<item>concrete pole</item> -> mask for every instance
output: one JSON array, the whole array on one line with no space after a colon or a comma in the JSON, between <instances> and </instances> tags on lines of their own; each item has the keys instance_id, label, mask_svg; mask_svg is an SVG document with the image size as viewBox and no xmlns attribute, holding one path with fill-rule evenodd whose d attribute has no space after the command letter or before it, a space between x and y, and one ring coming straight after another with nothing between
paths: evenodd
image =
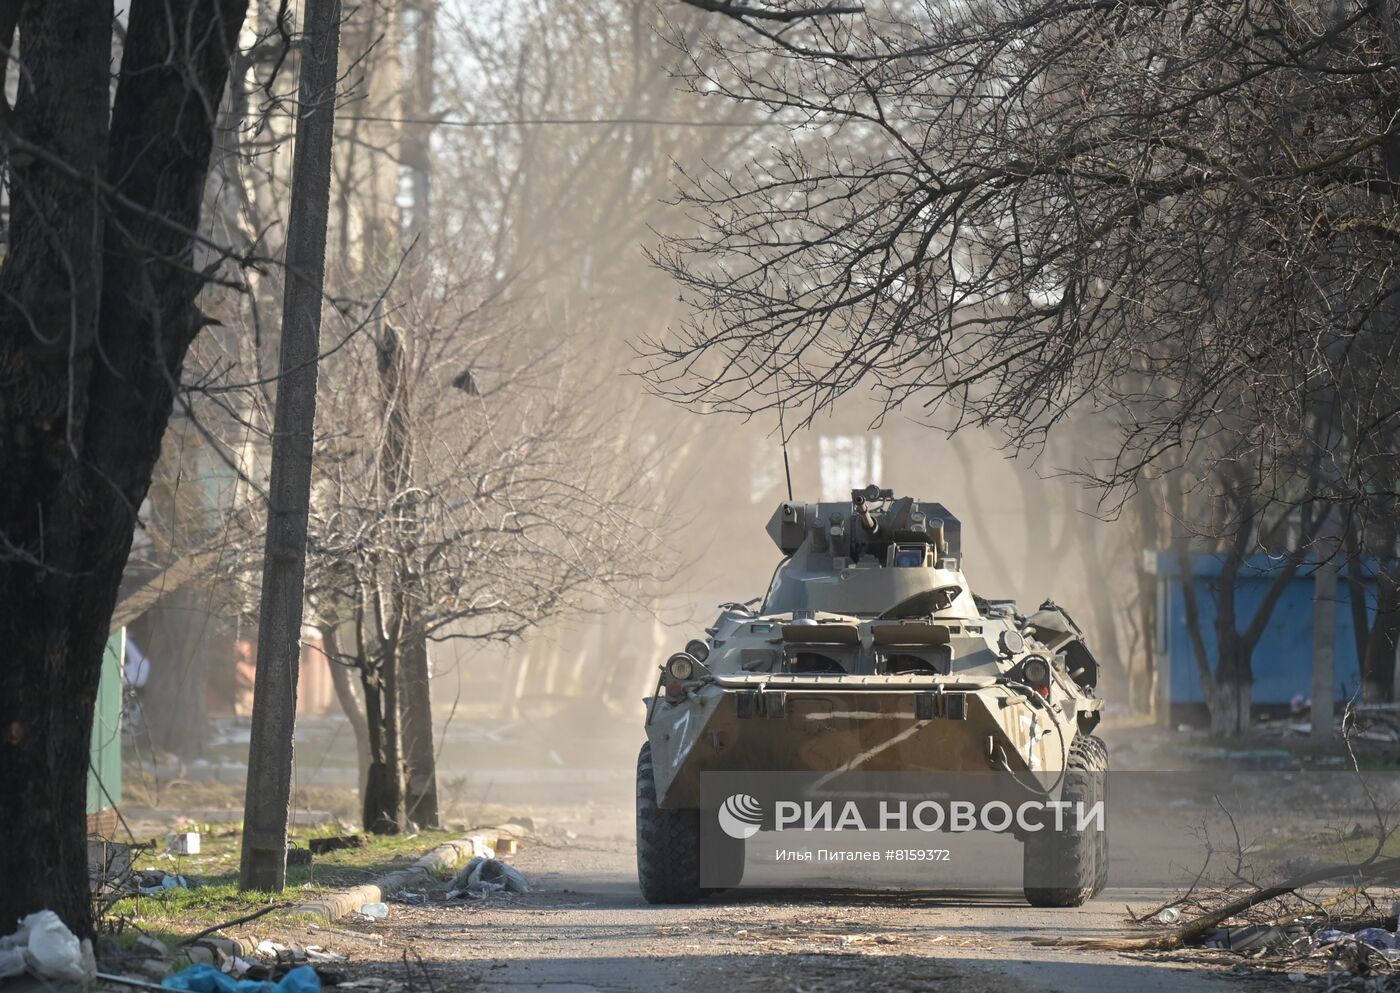
<instances>
[{"instance_id":1,"label":"concrete pole","mask_svg":"<svg viewBox=\"0 0 1400 993\"><path fill-rule=\"evenodd\" d=\"M299 96L286 253L286 279L269 493L270 502L262 583L256 672L240 872L240 890L282 891L286 880L286 842L292 773L296 693L300 651L320 329L340 27L340 0L305 0L300 67Z\"/></svg>"}]
</instances>

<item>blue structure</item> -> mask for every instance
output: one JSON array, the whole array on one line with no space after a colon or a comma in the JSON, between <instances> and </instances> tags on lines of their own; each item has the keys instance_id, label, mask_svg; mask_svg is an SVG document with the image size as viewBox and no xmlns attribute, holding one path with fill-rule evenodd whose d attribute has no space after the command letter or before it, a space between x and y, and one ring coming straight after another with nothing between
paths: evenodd
<instances>
[{"instance_id":1,"label":"blue structure","mask_svg":"<svg viewBox=\"0 0 1400 993\"><path fill-rule=\"evenodd\" d=\"M1294 695L1311 696L1314 598L1314 564L1305 563L1288 585L1275 606L1252 657L1254 706L1267 711L1286 710ZM1205 701L1189 635L1178 555L1174 552L1148 552L1148 569L1157 575L1158 713L1173 715L1173 720L1195 711L1203 713ZM1334 691L1338 700L1349 699L1361 683L1351 607L1351 587L1343 567L1336 596ZM1190 556L1203 639L1214 672L1216 657L1216 591L1225 555L1212 553L1195 553ZM1245 560L1235 583L1236 625L1242 632L1249 624L1280 569L1280 562L1263 555ZM1374 581L1366 581L1368 615L1375 614Z\"/></svg>"}]
</instances>

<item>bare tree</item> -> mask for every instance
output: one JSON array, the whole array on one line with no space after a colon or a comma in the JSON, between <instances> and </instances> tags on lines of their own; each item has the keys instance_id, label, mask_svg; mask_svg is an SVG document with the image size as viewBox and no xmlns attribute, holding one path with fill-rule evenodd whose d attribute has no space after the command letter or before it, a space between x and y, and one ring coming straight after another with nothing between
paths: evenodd
<instances>
[{"instance_id":1,"label":"bare tree","mask_svg":"<svg viewBox=\"0 0 1400 993\"><path fill-rule=\"evenodd\" d=\"M691 85L791 123L794 136L743 171L699 172L680 192L702 231L665 240L656 261L679 281L697 316L650 346L656 388L677 400L748 413L785 403L810 417L855 391L873 394L886 410L910 403L951 407L960 422L994 423L1027 447L1080 411L1115 423L1115 434L1088 472L1105 483L1134 483L1145 466L1218 433L1227 410L1234 445L1216 457L1305 462L1313 407L1336 398L1334 421L1351 432L1329 484L1340 500L1394 494L1394 461L1366 454L1400 406L1394 378L1378 359L1393 351L1397 100L1388 14L1378 5L1130 4L1105 8L1039 0L994 0L970 5L874 4L861 9L699 4L748 29L740 38L692 42ZM1282 464L1264 478L1288 478Z\"/></svg>"},{"instance_id":2,"label":"bare tree","mask_svg":"<svg viewBox=\"0 0 1400 993\"><path fill-rule=\"evenodd\" d=\"M409 812L403 783L405 656L444 640L510 641L552 617L599 608L661 574L659 537L644 505L647 459L618 457L605 412L566 371L572 363L522 348L510 309L469 283L429 283L389 312L373 338L357 338L326 364L325 424L335 426L315 487L312 548L315 597L322 617L353 630L352 645L342 636L340 661L359 670L368 718L370 769L363 800L366 829L388 833L401 829ZM420 708L416 719L430 721L431 714ZM431 741L431 725L416 730Z\"/></svg>"}]
</instances>

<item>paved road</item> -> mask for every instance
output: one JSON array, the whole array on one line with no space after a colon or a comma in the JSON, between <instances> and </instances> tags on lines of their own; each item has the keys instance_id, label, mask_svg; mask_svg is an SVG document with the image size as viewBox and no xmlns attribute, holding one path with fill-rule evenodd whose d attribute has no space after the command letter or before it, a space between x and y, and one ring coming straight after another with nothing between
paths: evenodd
<instances>
[{"instance_id":1,"label":"paved road","mask_svg":"<svg viewBox=\"0 0 1400 993\"><path fill-rule=\"evenodd\" d=\"M533 893L466 904L393 907L389 920L372 924L343 923L315 940L352 954L350 976L413 977L415 990L479 989L501 993L647 993L676 989L721 993L870 990L923 991L1044 991L1048 993L1185 993L1228 989L1206 963L1038 947L1023 940L1032 936L1123 936L1124 903L1143 909L1154 904L1153 894L1110 892L1078 911L1042 911L1002 895L736 891L719 900L690 907L656 907L645 904L637 893L631 833L621 814L581 813L571 827L578 836L566 844L533 843L512 860L532 880Z\"/></svg>"}]
</instances>

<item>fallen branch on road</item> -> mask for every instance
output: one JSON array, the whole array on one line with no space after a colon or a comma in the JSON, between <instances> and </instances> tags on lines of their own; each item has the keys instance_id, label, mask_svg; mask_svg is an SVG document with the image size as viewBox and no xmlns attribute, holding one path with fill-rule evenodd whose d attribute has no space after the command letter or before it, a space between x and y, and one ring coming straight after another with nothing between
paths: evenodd
<instances>
[{"instance_id":1,"label":"fallen branch on road","mask_svg":"<svg viewBox=\"0 0 1400 993\"><path fill-rule=\"evenodd\" d=\"M1400 856L1381 859L1369 859L1361 863L1327 866L1292 878L1278 885L1262 888L1229 902L1217 909L1192 920L1173 931L1157 936L1133 939L1065 938L1045 938L1029 937L1022 939L1038 946L1055 946L1102 950L1133 951L1170 951L1193 945L1224 921L1259 904L1291 894L1302 887L1349 876L1368 881L1393 881L1400 877Z\"/></svg>"}]
</instances>

